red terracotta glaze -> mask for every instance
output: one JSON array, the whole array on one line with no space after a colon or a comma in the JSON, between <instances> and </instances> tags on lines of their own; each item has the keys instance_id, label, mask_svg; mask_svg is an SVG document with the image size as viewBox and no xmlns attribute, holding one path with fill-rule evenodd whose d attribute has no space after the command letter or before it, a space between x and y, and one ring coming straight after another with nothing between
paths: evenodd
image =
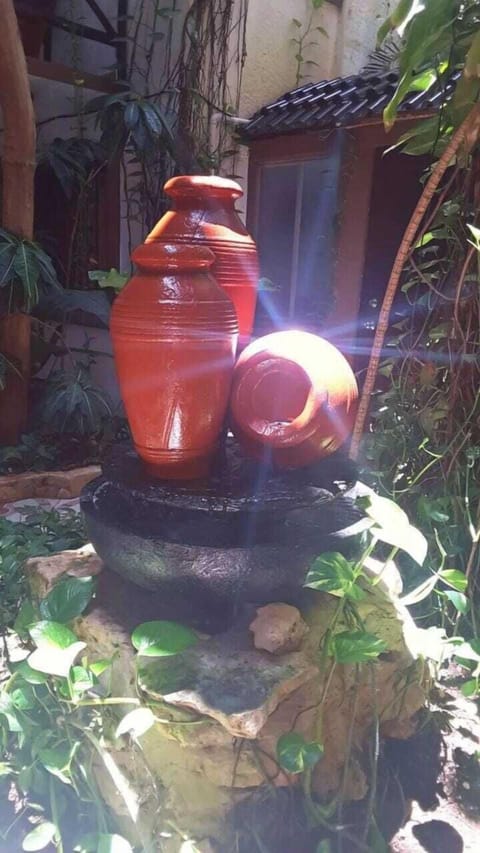
<instances>
[{"instance_id":1,"label":"red terracotta glaze","mask_svg":"<svg viewBox=\"0 0 480 853\"><path fill-rule=\"evenodd\" d=\"M214 252L215 262L212 271L220 285L230 297L236 309L242 345L248 343L252 331L255 311L259 273L258 261L255 243L244 227L234 207L235 200L242 196L242 189L236 182L214 176L181 176L170 179L165 185L164 190L173 199L173 208L164 215L147 237L146 243L159 241L205 245Z\"/></svg>"},{"instance_id":2,"label":"red terracotta glaze","mask_svg":"<svg viewBox=\"0 0 480 853\"><path fill-rule=\"evenodd\" d=\"M353 427L358 390L354 375L347 361L335 347L324 339L306 332L292 330L270 334L252 343L243 351L235 367L230 405L232 429L248 454L258 458L270 457L277 467L301 467L312 463L334 452L346 441Z\"/></svg>"},{"instance_id":3,"label":"red terracotta glaze","mask_svg":"<svg viewBox=\"0 0 480 853\"><path fill-rule=\"evenodd\" d=\"M193 479L206 475L223 426L230 391L238 329L233 305L209 272L215 257L207 248L152 243L140 245L131 256L139 269L115 301L112 312L111 327L116 365L123 399L136 449L153 476L169 479Z\"/></svg>"}]
</instances>

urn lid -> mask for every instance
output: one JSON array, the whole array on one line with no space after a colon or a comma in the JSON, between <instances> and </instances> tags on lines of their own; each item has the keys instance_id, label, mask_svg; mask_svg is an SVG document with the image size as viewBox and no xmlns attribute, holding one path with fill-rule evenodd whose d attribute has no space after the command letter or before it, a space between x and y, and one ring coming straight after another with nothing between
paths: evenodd
<instances>
[{"instance_id":1,"label":"urn lid","mask_svg":"<svg viewBox=\"0 0 480 853\"><path fill-rule=\"evenodd\" d=\"M195 175L175 176L168 180L164 186L165 193L171 197L189 196L198 198L201 197L221 197L231 199L235 199L239 198L243 195L243 191L240 185L232 180L217 176Z\"/></svg>"},{"instance_id":2,"label":"urn lid","mask_svg":"<svg viewBox=\"0 0 480 853\"><path fill-rule=\"evenodd\" d=\"M135 249L131 256L133 262L141 269L155 271L173 271L199 269L208 269L215 262L215 257L211 250L203 246L170 243L151 242L142 244Z\"/></svg>"}]
</instances>

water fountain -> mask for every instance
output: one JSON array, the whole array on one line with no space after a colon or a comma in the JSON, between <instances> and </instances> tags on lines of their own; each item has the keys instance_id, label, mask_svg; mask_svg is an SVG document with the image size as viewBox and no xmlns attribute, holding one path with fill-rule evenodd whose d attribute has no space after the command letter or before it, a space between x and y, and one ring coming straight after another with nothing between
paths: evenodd
<instances>
[{"instance_id":1,"label":"water fountain","mask_svg":"<svg viewBox=\"0 0 480 853\"><path fill-rule=\"evenodd\" d=\"M350 733L349 698L357 677L352 667L339 667L329 687L328 699L319 701L326 682L317 652L335 610L335 598L303 588L306 571L316 556L328 550L348 554L367 522L354 500L367 489L357 482L356 470L341 448L350 430L356 399L355 379L345 359L329 343L306 333L278 333L246 347L233 368L238 329L235 313L240 321L244 344L252 322L251 264L246 282L236 279L234 306L212 277L208 239L234 250L236 228L251 257L252 243L230 213L219 212L219 201L232 196L231 183L212 178L212 198L204 200L209 179L178 178L174 190L188 239L175 239L162 222L133 256L139 271L115 303L112 325L116 362L134 444L118 446L103 466L103 475L84 488L81 504L91 540L105 567L100 574L96 610L80 623L80 635L105 656L115 648L121 659L119 681L123 692L141 689L146 697L164 702L196 724L191 730L160 722L144 736L144 759L165 792L165 812L198 837L219 838L238 804L267 781L279 786L292 784L293 777L280 770L274 756L279 735L293 729L311 738L321 715L325 745L322 773L314 778L314 789L323 796L338 791L349 738L360 748L372 719L374 704L366 675L359 678L363 704L358 726ZM388 635L391 657L378 664L377 683L385 726L405 725L424 700L414 654L404 638L408 617L389 594L384 578L359 606L365 623ZM202 641L179 656L149 660L137 671L128 636L137 623L155 619L178 620L201 631ZM351 759L345 793L358 798L365 794L365 777L357 759ZM151 813L143 822L151 834L156 817ZM248 300L241 300L242 285L248 290ZM216 268L226 259L220 250Z\"/></svg>"}]
</instances>

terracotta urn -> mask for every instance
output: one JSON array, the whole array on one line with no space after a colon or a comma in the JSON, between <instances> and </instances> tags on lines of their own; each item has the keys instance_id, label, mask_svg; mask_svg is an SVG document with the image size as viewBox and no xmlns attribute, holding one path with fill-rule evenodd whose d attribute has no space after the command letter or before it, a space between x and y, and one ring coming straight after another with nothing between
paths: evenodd
<instances>
[{"instance_id":1,"label":"terracotta urn","mask_svg":"<svg viewBox=\"0 0 480 853\"><path fill-rule=\"evenodd\" d=\"M154 477L169 479L194 479L206 475L224 424L230 389L239 329L232 303L209 272L215 257L206 247L149 243L136 248L131 257L139 269L117 298L113 306L111 324L115 360L122 396L137 452Z\"/></svg>"},{"instance_id":2,"label":"terracotta urn","mask_svg":"<svg viewBox=\"0 0 480 853\"><path fill-rule=\"evenodd\" d=\"M203 245L211 249L216 257L212 271L220 285L230 297L236 310L242 344L248 343L253 325L259 275L258 261L255 243L244 227L234 207L235 202L243 193L241 187L234 181L214 176L181 176L170 179L163 188L172 201L172 208L160 220L148 236L146 242L170 242Z\"/></svg>"},{"instance_id":3,"label":"terracotta urn","mask_svg":"<svg viewBox=\"0 0 480 853\"><path fill-rule=\"evenodd\" d=\"M230 407L232 429L247 453L257 458L268 458L277 467L301 467L312 463L334 452L346 441L353 427L358 391L353 372L343 355L331 344L318 336L305 332L292 330L270 334L250 344L242 353L235 367Z\"/></svg>"}]
</instances>

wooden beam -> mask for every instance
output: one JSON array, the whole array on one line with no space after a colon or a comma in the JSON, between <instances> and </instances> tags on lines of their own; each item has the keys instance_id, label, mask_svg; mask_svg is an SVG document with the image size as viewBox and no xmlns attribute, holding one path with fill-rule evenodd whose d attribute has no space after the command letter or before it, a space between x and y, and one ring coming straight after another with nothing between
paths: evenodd
<instances>
[{"instance_id":1,"label":"wooden beam","mask_svg":"<svg viewBox=\"0 0 480 853\"><path fill-rule=\"evenodd\" d=\"M114 79L112 75L96 75L77 70L58 62L51 62L32 57L27 57L27 63L28 73L33 77L43 79L75 86L81 86L85 89L108 94L113 94L125 90L125 86L123 86Z\"/></svg>"},{"instance_id":2,"label":"wooden beam","mask_svg":"<svg viewBox=\"0 0 480 853\"><path fill-rule=\"evenodd\" d=\"M36 137L35 120L25 57L12 0L0 0L0 18L2 25L0 44L0 103L4 123L2 168L3 174L2 199L2 226L22 238L32 239L33 234L35 150ZM0 321L0 349L17 368L18 374L10 371L5 389L0 396L0 443L15 443L26 426L28 402L28 387L30 371L30 317L23 315L4 315Z\"/></svg>"}]
</instances>

